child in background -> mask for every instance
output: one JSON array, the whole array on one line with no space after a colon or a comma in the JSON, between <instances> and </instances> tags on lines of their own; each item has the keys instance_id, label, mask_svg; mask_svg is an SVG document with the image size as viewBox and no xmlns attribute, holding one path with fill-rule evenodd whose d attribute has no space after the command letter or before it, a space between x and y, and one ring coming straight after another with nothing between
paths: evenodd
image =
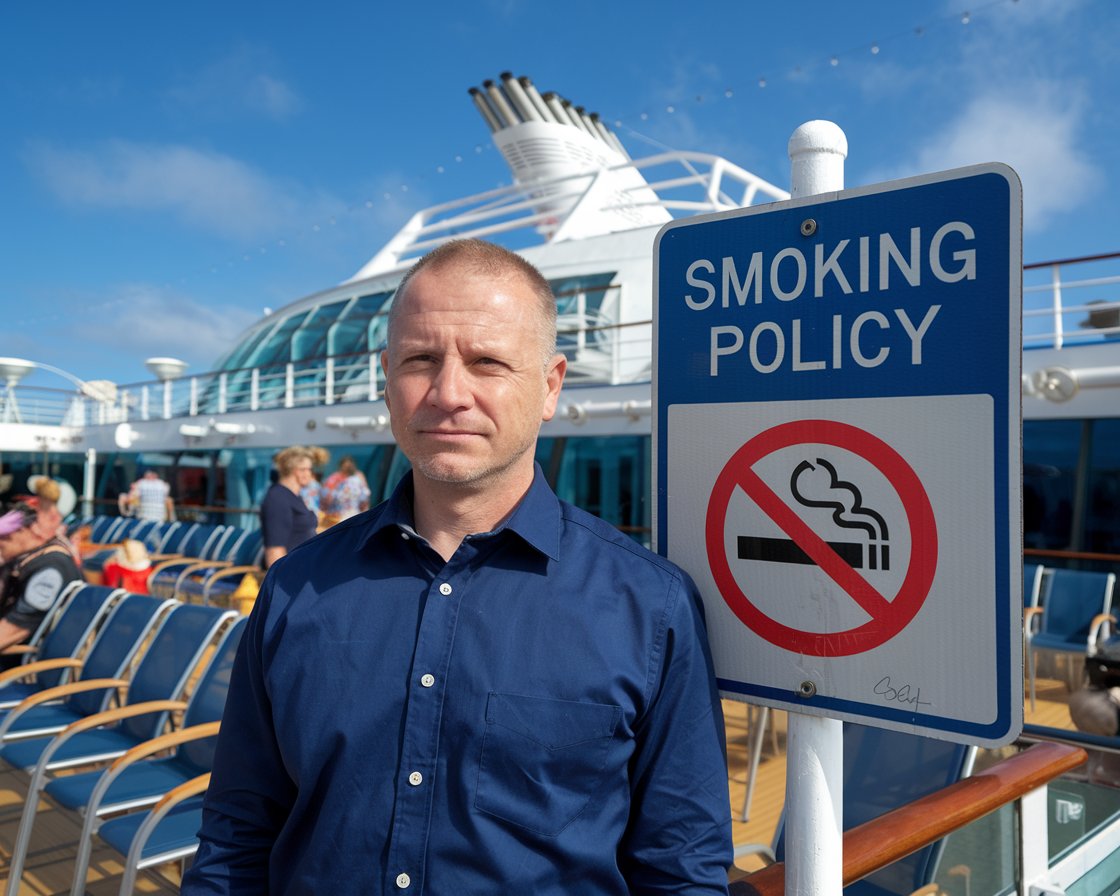
<instances>
[{"instance_id":1,"label":"child in background","mask_svg":"<svg viewBox=\"0 0 1120 896\"><path fill-rule=\"evenodd\" d=\"M117 550L113 558L103 567L103 583L111 587L120 587L133 594L148 594L148 578L151 572L151 562L144 544L136 540L126 539Z\"/></svg>"}]
</instances>

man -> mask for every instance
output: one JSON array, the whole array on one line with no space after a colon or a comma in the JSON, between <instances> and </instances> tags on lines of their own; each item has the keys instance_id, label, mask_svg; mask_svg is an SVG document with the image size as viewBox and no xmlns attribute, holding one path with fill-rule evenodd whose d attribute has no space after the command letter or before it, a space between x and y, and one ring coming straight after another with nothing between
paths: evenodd
<instances>
[{"instance_id":1,"label":"man","mask_svg":"<svg viewBox=\"0 0 1120 896\"><path fill-rule=\"evenodd\" d=\"M296 549L269 570L239 653L220 736L196 863L184 880L182 894L576 894L724 894L732 853L722 722L694 586L683 573L601 521L555 498L533 457L540 425L555 413L567 362L555 350L555 302L542 275L514 254L473 239L446 244L417 263L396 291L383 361L393 434L414 467L386 504L345 521Z\"/></svg>"},{"instance_id":2,"label":"man","mask_svg":"<svg viewBox=\"0 0 1120 896\"><path fill-rule=\"evenodd\" d=\"M0 519L0 551L5 561L0 577L0 650L25 642L38 627L67 585L81 577L69 547L56 533L57 526L48 512L46 519L41 513L35 498L16 501ZM10 654L0 660L0 668L9 668L18 664L19 656Z\"/></svg>"},{"instance_id":3,"label":"man","mask_svg":"<svg viewBox=\"0 0 1120 896\"><path fill-rule=\"evenodd\" d=\"M140 479L134 482L127 494L121 495L118 502L122 515L128 515L133 512L141 519L165 522L174 519L174 503L170 495L170 486L162 480L154 469L148 468L143 473Z\"/></svg>"}]
</instances>

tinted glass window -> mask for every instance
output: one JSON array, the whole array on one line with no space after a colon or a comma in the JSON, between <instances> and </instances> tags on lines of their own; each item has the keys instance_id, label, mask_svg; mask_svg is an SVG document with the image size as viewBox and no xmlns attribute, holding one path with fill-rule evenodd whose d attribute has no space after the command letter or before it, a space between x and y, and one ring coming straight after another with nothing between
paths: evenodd
<instances>
[{"instance_id":1,"label":"tinted glass window","mask_svg":"<svg viewBox=\"0 0 1120 896\"><path fill-rule=\"evenodd\" d=\"M1102 419L1093 422L1086 504L1086 518L1083 549L1095 552L1120 553L1120 419Z\"/></svg>"},{"instance_id":2,"label":"tinted glass window","mask_svg":"<svg viewBox=\"0 0 1120 896\"><path fill-rule=\"evenodd\" d=\"M1076 478L1083 423L1077 419L1056 421L1025 421L1023 429L1023 496L1024 546L1030 548L1064 549L1072 547Z\"/></svg>"}]
</instances>

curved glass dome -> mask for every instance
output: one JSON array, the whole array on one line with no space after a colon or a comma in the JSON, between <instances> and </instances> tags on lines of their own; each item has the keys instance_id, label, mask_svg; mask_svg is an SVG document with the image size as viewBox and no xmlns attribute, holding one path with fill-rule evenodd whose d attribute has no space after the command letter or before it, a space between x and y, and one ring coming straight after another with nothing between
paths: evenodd
<instances>
[{"instance_id":1,"label":"curved glass dome","mask_svg":"<svg viewBox=\"0 0 1120 896\"><path fill-rule=\"evenodd\" d=\"M340 289L299 301L254 325L219 363L199 396L199 413L216 413L278 405L291 386L293 404L320 403L328 390L331 403L369 399L376 391L378 354L385 344L388 305L396 289L382 289L367 293L340 294ZM613 272L549 280L557 297L559 320L559 348L570 358L570 378L580 378L581 362L605 360L606 327L617 317L617 287L612 287Z\"/></svg>"}]
</instances>

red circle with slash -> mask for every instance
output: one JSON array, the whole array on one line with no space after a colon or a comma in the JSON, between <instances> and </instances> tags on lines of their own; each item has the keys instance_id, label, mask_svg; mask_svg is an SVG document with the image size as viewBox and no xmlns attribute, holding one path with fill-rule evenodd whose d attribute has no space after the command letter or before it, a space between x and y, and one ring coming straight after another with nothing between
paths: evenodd
<instances>
[{"instance_id":1,"label":"red circle with slash","mask_svg":"<svg viewBox=\"0 0 1120 896\"><path fill-rule=\"evenodd\" d=\"M899 634L917 614L929 593L937 566L938 543L935 519L930 501L916 473L900 454L876 436L850 424L825 420L802 420L778 425L752 438L731 457L716 480L707 511L705 533L707 553L713 577L727 605L746 626L772 644L796 653L830 657L848 656L871 650ZM802 444L829 445L857 454L877 468L897 492L904 508L911 536L910 561L901 586L893 599L888 599L850 566L756 474L752 466L774 451ZM807 632L779 623L760 610L740 588L730 568L724 541L725 523L731 497L737 486L792 539L872 619L852 629L835 632Z\"/></svg>"}]
</instances>

